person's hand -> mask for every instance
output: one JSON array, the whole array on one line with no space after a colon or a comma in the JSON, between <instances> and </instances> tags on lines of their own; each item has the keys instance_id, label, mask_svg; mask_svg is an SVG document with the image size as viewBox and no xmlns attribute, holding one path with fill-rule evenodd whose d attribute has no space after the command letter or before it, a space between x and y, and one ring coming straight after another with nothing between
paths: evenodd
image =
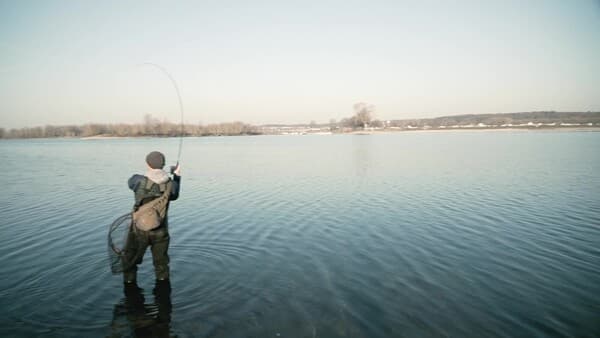
<instances>
[{"instance_id":1,"label":"person's hand","mask_svg":"<svg viewBox=\"0 0 600 338\"><path fill-rule=\"evenodd\" d=\"M172 173L177 176L181 176L180 169L180 165L178 162L176 166L172 168Z\"/></svg>"}]
</instances>

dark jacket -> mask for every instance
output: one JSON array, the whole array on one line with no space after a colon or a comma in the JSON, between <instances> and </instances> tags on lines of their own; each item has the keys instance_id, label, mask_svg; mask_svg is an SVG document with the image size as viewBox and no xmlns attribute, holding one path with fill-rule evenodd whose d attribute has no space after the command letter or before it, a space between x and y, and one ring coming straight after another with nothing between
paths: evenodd
<instances>
[{"instance_id":1,"label":"dark jacket","mask_svg":"<svg viewBox=\"0 0 600 338\"><path fill-rule=\"evenodd\" d=\"M146 181L149 180L145 175L134 174L128 181L129 188L134 191L135 205L138 207L162 195L158 184L153 183L150 191L146 190ZM169 197L169 201L176 200L179 196L181 181L181 176L173 175L171 192ZM168 211L169 205L168 205L163 223L157 229L168 225Z\"/></svg>"}]
</instances>

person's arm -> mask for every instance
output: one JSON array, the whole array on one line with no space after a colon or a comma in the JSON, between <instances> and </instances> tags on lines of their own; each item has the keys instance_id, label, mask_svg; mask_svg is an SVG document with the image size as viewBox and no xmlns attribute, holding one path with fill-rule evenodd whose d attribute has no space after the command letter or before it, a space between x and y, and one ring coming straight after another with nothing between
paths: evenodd
<instances>
[{"instance_id":1,"label":"person's arm","mask_svg":"<svg viewBox=\"0 0 600 338\"><path fill-rule=\"evenodd\" d=\"M181 178L180 165L178 162L177 165L172 171L173 175L172 186L171 192L169 200L176 200L179 196L181 182Z\"/></svg>"},{"instance_id":2,"label":"person's arm","mask_svg":"<svg viewBox=\"0 0 600 338\"><path fill-rule=\"evenodd\" d=\"M180 190L181 178L182 177L175 174L173 176L172 187L170 196L169 200L174 200L178 199Z\"/></svg>"}]
</instances>

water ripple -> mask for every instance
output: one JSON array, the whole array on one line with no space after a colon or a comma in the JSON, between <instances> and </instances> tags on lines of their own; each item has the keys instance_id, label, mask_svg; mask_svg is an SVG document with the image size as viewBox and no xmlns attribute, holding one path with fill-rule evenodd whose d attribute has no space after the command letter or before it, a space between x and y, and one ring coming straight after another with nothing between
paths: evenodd
<instances>
[{"instance_id":1,"label":"water ripple","mask_svg":"<svg viewBox=\"0 0 600 338\"><path fill-rule=\"evenodd\" d=\"M276 336L307 337L461 337L562 336L593 337L598 330L597 318L600 290L600 200L599 159L570 149L568 144L592 151L596 149L598 133L514 133L487 135L482 133L414 134L401 135L308 137L205 138L185 140L188 154L202 154L186 158L181 197L170 207L172 306L171 335L214 337ZM1 249L0 336L128 336L135 324L123 299L121 276L110 276L106 254L106 232L112 220L131 209L132 197L124 182L134 168L144 170L136 156L169 144L168 140L138 139L85 142L74 140L0 143L0 152L15 166L32 169L20 175L35 191L25 190L3 181L8 193L1 196L0 233L4 241ZM151 254L147 252L138 275L145 299L144 309L151 318L163 315L151 290L154 282ZM28 165L42 158L51 170ZM61 173L65 163L72 169L68 175ZM97 167L99 161L121 165Z\"/></svg>"}]
</instances>

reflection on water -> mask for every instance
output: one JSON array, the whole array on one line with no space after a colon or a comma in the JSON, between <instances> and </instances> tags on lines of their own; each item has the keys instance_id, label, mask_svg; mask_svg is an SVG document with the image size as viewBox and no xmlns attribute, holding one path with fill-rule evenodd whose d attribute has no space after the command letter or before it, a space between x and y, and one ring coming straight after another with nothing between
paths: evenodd
<instances>
[{"instance_id":1,"label":"reflection on water","mask_svg":"<svg viewBox=\"0 0 600 338\"><path fill-rule=\"evenodd\" d=\"M146 302L143 289L138 287L135 283L129 284L125 284L123 289L125 298L115 305L113 312L113 318L110 326L111 330L110 336L115 337L120 337L132 335L136 337L171 337L171 315L172 311L171 294L171 285L169 280L164 281L157 281L152 293L154 302Z\"/></svg>"},{"instance_id":2,"label":"reflection on water","mask_svg":"<svg viewBox=\"0 0 600 338\"><path fill-rule=\"evenodd\" d=\"M353 153L352 151L356 174L356 175L362 179L364 179L367 175L369 167L372 166L370 155L372 152L371 143L372 137L369 135L362 135L358 134L355 138L352 139Z\"/></svg>"}]
</instances>

